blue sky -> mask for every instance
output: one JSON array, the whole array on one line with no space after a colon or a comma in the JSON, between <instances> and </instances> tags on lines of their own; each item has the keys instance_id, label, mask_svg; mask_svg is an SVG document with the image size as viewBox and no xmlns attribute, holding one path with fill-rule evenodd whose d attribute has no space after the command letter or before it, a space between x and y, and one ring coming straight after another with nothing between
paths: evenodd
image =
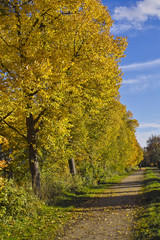
<instances>
[{"instance_id":1,"label":"blue sky","mask_svg":"<svg viewBox=\"0 0 160 240\"><path fill-rule=\"evenodd\" d=\"M128 47L126 51L126 57L122 61L120 65L124 73L122 86L120 90L121 100L122 103L127 106L127 110L130 110L139 123L139 127L137 130L137 137L138 141L142 147L146 147L146 140L152 135L160 135L160 0L102 0L103 4L107 6L114 21L114 24L111 31L116 36L126 36L128 39Z\"/></svg>"}]
</instances>

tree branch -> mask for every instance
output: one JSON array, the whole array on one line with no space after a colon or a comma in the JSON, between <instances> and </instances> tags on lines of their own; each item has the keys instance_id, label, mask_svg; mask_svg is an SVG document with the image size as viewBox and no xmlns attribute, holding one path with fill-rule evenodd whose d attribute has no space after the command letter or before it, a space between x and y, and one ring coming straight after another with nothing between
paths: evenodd
<instances>
[{"instance_id":1,"label":"tree branch","mask_svg":"<svg viewBox=\"0 0 160 240\"><path fill-rule=\"evenodd\" d=\"M72 63L75 61L73 60L79 56L79 53L83 46L84 42L85 39L83 39L80 45L77 50L76 52L76 48L75 39L74 42L74 54L71 60L71 65L67 68L66 72L70 70L72 66Z\"/></svg>"},{"instance_id":2,"label":"tree branch","mask_svg":"<svg viewBox=\"0 0 160 240\"><path fill-rule=\"evenodd\" d=\"M4 67L4 71L5 69L16 82L16 79L12 74L10 70L4 65L4 62L3 64L1 60L0 63L2 67L3 69Z\"/></svg>"},{"instance_id":3,"label":"tree branch","mask_svg":"<svg viewBox=\"0 0 160 240\"><path fill-rule=\"evenodd\" d=\"M31 0L27 0L26 2L22 3L21 7L22 6L23 6L30 3L31 2L33 1Z\"/></svg>"},{"instance_id":4,"label":"tree branch","mask_svg":"<svg viewBox=\"0 0 160 240\"><path fill-rule=\"evenodd\" d=\"M26 140L27 140L27 137L19 132L14 126L12 126L3 119L3 122L10 128L16 132L22 137Z\"/></svg>"},{"instance_id":5,"label":"tree branch","mask_svg":"<svg viewBox=\"0 0 160 240\"><path fill-rule=\"evenodd\" d=\"M34 121L34 125L38 122L40 118L44 113L46 110L45 108L37 117Z\"/></svg>"},{"instance_id":6,"label":"tree branch","mask_svg":"<svg viewBox=\"0 0 160 240\"><path fill-rule=\"evenodd\" d=\"M19 48L13 45L9 45L5 39L1 36L0 37L7 46L10 47L17 48L15 49L19 50Z\"/></svg>"},{"instance_id":7,"label":"tree branch","mask_svg":"<svg viewBox=\"0 0 160 240\"><path fill-rule=\"evenodd\" d=\"M5 120L8 116L12 114L13 110L11 111L5 116L1 119L0 118L0 122Z\"/></svg>"},{"instance_id":8,"label":"tree branch","mask_svg":"<svg viewBox=\"0 0 160 240\"><path fill-rule=\"evenodd\" d=\"M37 17L31 28L27 35L27 37L26 37L24 45L25 45L29 38L31 33L32 33L33 30L35 26L39 23L40 19L38 18ZM42 17L49 11L53 8L50 8L44 12L40 15Z\"/></svg>"},{"instance_id":9,"label":"tree branch","mask_svg":"<svg viewBox=\"0 0 160 240\"><path fill-rule=\"evenodd\" d=\"M37 90L32 93L28 94L29 97L31 97L35 95L37 93L38 93L39 90Z\"/></svg>"}]
</instances>

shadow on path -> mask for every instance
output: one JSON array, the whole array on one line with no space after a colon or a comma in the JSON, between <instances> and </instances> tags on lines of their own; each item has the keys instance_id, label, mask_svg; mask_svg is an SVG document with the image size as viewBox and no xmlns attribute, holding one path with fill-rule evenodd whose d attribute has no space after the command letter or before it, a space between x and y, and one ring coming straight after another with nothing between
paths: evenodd
<instances>
[{"instance_id":1,"label":"shadow on path","mask_svg":"<svg viewBox=\"0 0 160 240\"><path fill-rule=\"evenodd\" d=\"M76 196L70 200L63 201L58 204L60 206L74 206L78 207L81 202L84 201L84 202L80 207L81 209L92 208L92 212L94 207L95 208L104 208L108 207L121 208L127 208L134 207L138 204L139 206L140 202L141 197L142 199L142 194L140 193L139 192L141 188L142 184L144 171L139 171L134 173L130 176L125 178L121 183L113 184L111 185L109 182L110 186L108 190L107 188L104 193L100 194L100 197L96 197L92 198L80 196ZM100 189L101 187L100 185L94 188ZM108 187L108 183L107 182L106 187ZM103 183L103 187L104 189L104 185ZM99 193L96 194L99 195Z\"/></svg>"},{"instance_id":2,"label":"shadow on path","mask_svg":"<svg viewBox=\"0 0 160 240\"><path fill-rule=\"evenodd\" d=\"M143 181L144 171L145 170L138 171L123 179L121 183L115 184L105 191L104 193L97 197L90 199L78 208L73 212L77 212L77 217L73 221L71 225L65 226L64 231L60 239L67 240L75 239L88 240L118 240L116 239L124 240L128 240L131 233L131 228L133 227L134 221L135 208L140 205L140 202L142 198L141 189Z\"/></svg>"}]
</instances>

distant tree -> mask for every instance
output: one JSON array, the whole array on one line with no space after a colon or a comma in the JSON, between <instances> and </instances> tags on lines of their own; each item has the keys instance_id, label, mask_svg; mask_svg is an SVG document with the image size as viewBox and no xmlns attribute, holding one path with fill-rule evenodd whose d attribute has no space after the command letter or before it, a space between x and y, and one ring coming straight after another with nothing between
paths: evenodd
<instances>
[{"instance_id":1,"label":"distant tree","mask_svg":"<svg viewBox=\"0 0 160 240\"><path fill-rule=\"evenodd\" d=\"M147 146L144 151L144 159L142 163L143 165L147 166L153 164L151 165L157 166L159 164L160 160L160 136L154 136L152 135L147 141Z\"/></svg>"}]
</instances>

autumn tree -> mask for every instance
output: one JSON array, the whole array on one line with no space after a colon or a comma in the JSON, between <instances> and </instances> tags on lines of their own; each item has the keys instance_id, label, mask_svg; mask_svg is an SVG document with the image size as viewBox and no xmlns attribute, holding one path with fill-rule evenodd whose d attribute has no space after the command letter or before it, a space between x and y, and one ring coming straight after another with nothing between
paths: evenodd
<instances>
[{"instance_id":1,"label":"autumn tree","mask_svg":"<svg viewBox=\"0 0 160 240\"><path fill-rule=\"evenodd\" d=\"M142 161L143 157L143 153L142 149L139 144L136 138L136 130L139 125L137 120L133 118L133 114L129 111L127 111L123 118L123 126L122 130L125 135L124 140L122 139L124 147L124 152L121 153L122 157L123 156L126 167L129 166L136 166Z\"/></svg>"},{"instance_id":2,"label":"autumn tree","mask_svg":"<svg viewBox=\"0 0 160 240\"><path fill-rule=\"evenodd\" d=\"M117 97L120 84L122 80L121 71L118 66L121 57L123 57L126 46L126 39L112 36L110 32L112 21L108 11L100 2L96 0L74 1L22 0L1 1L0 24L0 57L1 75L0 79L1 89L0 88L1 98L0 123L3 125L5 134L9 137L13 149L13 153L23 148L27 148L33 188L35 193L40 193L40 177L38 153L42 148L46 149L51 152L58 150L75 154L75 151L72 143L83 138L76 137L78 126L76 126L77 116L83 118L87 119L81 127L85 126L85 131L95 125L95 120L101 110L106 111L110 106L111 99ZM91 123L88 129L87 122ZM71 148L67 147L72 144Z\"/></svg>"},{"instance_id":3,"label":"autumn tree","mask_svg":"<svg viewBox=\"0 0 160 240\"><path fill-rule=\"evenodd\" d=\"M117 101L113 109L117 111L112 111L112 114L110 118L110 135L109 133L110 138L107 145L105 146L103 156L104 154L105 159L103 160L105 164L107 169L113 172L121 172L130 167L136 166L143 158L143 152L140 146L137 141L136 136L136 129L138 126L138 122L134 119L133 118L133 114L130 112L126 111L126 107L119 102L121 101Z\"/></svg>"}]
</instances>

